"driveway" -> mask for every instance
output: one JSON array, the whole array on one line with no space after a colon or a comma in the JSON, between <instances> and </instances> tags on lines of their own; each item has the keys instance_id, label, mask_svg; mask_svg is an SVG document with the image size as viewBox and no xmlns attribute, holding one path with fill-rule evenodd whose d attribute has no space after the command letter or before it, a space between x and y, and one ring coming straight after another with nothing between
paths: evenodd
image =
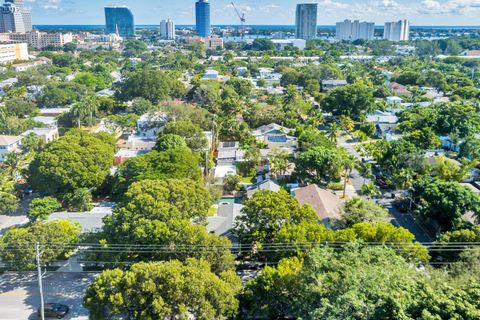
<instances>
[{"instance_id":1,"label":"driveway","mask_svg":"<svg viewBox=\"0 0 480 320\"><path fill-rule=\"evenodd\" d=\"M40 296L38 286L38 280L35 272L9 272L0 276L0 320L19 320L21 319L38 320L36 313L40 304ZM56 302L68 305L70 309L69 315L64 319L77 320L88 320L88 311L82 307L82 303L85 291L88 286L93 280L97 273L69 273L49 272L43 277L44 299L45 303L52 302Z\"/></svg>"}]
</instances>

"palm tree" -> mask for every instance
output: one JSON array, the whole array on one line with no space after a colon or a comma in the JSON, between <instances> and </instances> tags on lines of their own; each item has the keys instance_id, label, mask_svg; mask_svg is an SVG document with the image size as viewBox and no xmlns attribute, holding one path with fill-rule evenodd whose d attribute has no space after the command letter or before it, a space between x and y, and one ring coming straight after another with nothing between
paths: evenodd
<instances>
[{"instance_id":1,"label":"palm tree","mask_svg":"<svg viewBox=\"0 0 480 320\"><path fill-rule=\"evenodd\" d=\"M401 190L407 189L411 187L414 181L414 177L415 173L412 169L404 168L396 172L393 176L393 180L398 188L403 189Z\"/></svg>"},{"instance_id":2,"label":"palm tree","mask_svg":"<svg viewBox=\"0 0 480 320\"><path fill-rule=\"evenodd\" d=\"M78 102L74 104L70 110L71 116L77 118L78 129L79 128L81 127L81 118L85 116L86 116L87 112L86 107L83 103Z\"/></svg>"},{"instance_id":3,"label":"palm tree","mask_svg":"<svg viewBox=\"0 0 480 320\"><path fill-rule=\"evenodd\" d=\"M86 97L85 97L82 102L85 106L85 109L87 113L90 117L90 126L93 126L93 115L97 113L98 112L99 104L98 98L95 96L91 95Z\"/></svg>"},{"instance_id":4,"label":"palm tree","mask_svg":"<svg viewBox=\"0 0 480 320\"><path fill-rule=\"evenodd\" d=\"M361 189L361 194L365 196L369 199L374 198L372 197L378 196L382 194L378 187L374 184L373 183L369 183L364 185L363 185Z\"/></svg>"},{"instance_id":5,"label":"palm tree","mask_svg":"<svg viewBox=\"0 0 480 320\"><path fill-rule=\"evenodd\" d=\"M296 87L293 85L288 85L286 92L283 98L283 106L284 108L289 105L293 103L297 98L298 93Z\"/></svg>"},{"instance_id":6,"label":"palm tree","mask_svg":"<svg viewBox=\"0 0 480 320\"><path fill-rule=\"evenodd\" d=\"M2 164L3 167L7 169L9 173L12 177L15 176L15 172L21 167L22 167L22 157L20 153L14 152L11 152L7 153Z\"/></svg>"},{"instance_id":7,"label":"palm tree","mask_svg":"<svg viewBox=\"0 0 480 320\"><path fill-rule=\"evenodd\" d=\"M366 179L370 179L373 178L372 167L372 166L370 163L366 162L359 162L357 166L357 170L358 170L360 175L364 178L363 183L364 184L366 183Z\"/></svg>"},{"instance_id":8,"label":"palm tree","mask_svg":"<svg viewBox=\"0 0 480 320\"><path fill-rule=\"evenodd\" d=\"M337 140L337 136L339 132L340 128L338 124L335 122L333 122L328 128L327 132L328 136L328 137L332 142L336 142Z\"/></svg>"},{"instance_id":9,"label":"palm tree","mask_svg":"<svg viewBox=\"0 0 480 320\"><path fill-rule=\"evenodd\" d=\"M0 169L0 192L9 193L13 192L15 188L15 182L11 175L4 171L1 171Z\"/></svg>"},{"instance_id":10,"label":"palm tree","mask_svg":"<svg viewBox=\"0 0 480 320\"><path fill-rule=\"evenodd\" d=\"M283 150L275 150L269 159L271 173L276 177L278 177L278 175L284 175L286 171L290 168L291 165L289 161L290 156L288 152Z\"/></svg>"},{"instance_id":11,"label":"palm tree","mask_svg":"<svg viewBox=\"0 0 480 320\"><path fill-rule=\"evenodd\" d=\"M10 133L10 129L8 123L8 112L6 108L4 107L0 107L0 130L4 132Z\"/></svg>"},{"instance_id":12,"label":"palm tree","mask_svg":"<svg viewBox=\"0 0 480 320\"><path fill-rule=\"evenodd\" d=\"M355 157L350 155L343 160L344 174L344 181L343 194L343 198L347 197L346 196L346 187L348 179L352 171L356 166L357 161Z\"/></svg>"}]
</instances>

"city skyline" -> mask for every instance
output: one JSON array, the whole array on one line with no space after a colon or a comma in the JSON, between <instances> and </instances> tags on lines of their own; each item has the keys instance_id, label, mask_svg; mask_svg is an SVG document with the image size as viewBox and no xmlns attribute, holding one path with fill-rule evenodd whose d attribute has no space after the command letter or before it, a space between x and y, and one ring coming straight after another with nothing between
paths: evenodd
<instances>
[{"instance_id":1,"label":"city skyline","mask_svg":"<svg viewBox=\"0 0 480 320\"><path fill-rule=\"evenodd\" d=\"M386 21L392 21L400 19L408 19L416 26L427 25L472 26L477 25L480 18L480 8L477 2L464 0L449 0L439 1L431 0L398 2L393 0L371 0L367 1L337 0L303 1L281 0L244 0L235 2L240 11L245 12L248 25L295 25L295 8L297 3L318 3L320 8L318 15L318 25L333 25L337 22L346 19L355 19L372 21L377 25L382 25ZM163 18L173 18L178 25L186 24L195 25L195 0L178 0L173 3L150 0L140 0L134 1L120 0L115 2L103 0L88 2L76 0L25 0L25 7L32 9L32 16L33 24L39 25L78 24L99 25L104 24L103 7L110 5L125 5L129 6L136 18L136 25L149 24L158 24ZM230 4L230 0L211 0L211 25L220 25L224 24L237 25L239 20Z\"/></svg>"}]
</instances>

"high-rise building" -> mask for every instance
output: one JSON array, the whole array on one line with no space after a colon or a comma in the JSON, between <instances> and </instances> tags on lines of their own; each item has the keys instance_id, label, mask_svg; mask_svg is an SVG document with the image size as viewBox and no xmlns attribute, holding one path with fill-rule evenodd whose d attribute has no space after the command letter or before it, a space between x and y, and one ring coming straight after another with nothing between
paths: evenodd
<instances>
[{"instance_id":1,"label":"high-rise building","mask_svg":"<svg viewBox=\"0 0 480 320\"><path fill-rule=\"evenodd\" d=\"M174 40L175 38L175 22L170 19L166 19L168 20L162 20L160 24L160 32L161 38L169 40Z\"/></svg>"},{"instance_id":2,"label":"high-rise building","mask_svg":"<svg viewBox=\"0 0 480 320\"><path fill-rule=\"evenodd\" d=\"M196 3L196 28L197 34L201 37L209 37L211 33L210 16L210 3L206 0L198 0Z\"/></svg>"},{"instance_id":3,"label":"high-rise building","mask_svg":"<svg viewBox=\"0 0 480 320\"><path fill-rule=\"evenodd\" d=\"M23 4L23 0L5 0L5 2L0 9L0 32L11 32L24 33L32 31L32 27L31 14L30 10L24 8Z\"/></svg>"},{"instance_id":4,"label":"high-rise building","mask_svg":"<svg viewBox=\"0 0 480 320\"><path fill-rule=\"evenodd\" d=\"M124 38L129 38L134 37L135 33L134 17L132 13L128 7L124 6L110 6L105 8L106 30L107 34L118 34Z\"/></svg>"},{"instance_id":5,"label":"high-rise building","mask_svg":"<svg viewBox=\"0 0 480 320\"><path fill-rule=\"evenodd\" d=\"M318 7L316 3L308 3L306 4L297 4L296 11L296 38L303 39L307 40L315 38L317 34L317 7Z\"/></svg>"},{"instance_id":6,"label":"high-rise building","mask_svg":"<svg viewBox=\"0 0 480 320\"><path fill-rule=\"evenodd\" d=\"M404 41L409 41L410 24L408 20L401 20L397 22L386 22L384 28L384 39L395 42Z\"/></svg>"},{"instance_id":7,"label":"high-rise building","mask_svg":"<svg viewBox=\"0 0 480 320\"><path fill-rule=\"evenodd\" d=\"M374 40L374 30L375 26L374 23L366 22L361 22L357 20L353 21L349 20L344 20L346 21L336 23L336 40L341 41L345 41L366 40Z\"/></svg>"}]
</instances>

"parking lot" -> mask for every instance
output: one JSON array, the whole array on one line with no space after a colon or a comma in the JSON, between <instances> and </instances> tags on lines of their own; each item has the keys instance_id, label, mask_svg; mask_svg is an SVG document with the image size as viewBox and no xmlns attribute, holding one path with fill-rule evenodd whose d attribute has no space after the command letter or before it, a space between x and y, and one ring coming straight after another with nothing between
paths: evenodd
<instances>
[{"instance_id":1,"label":"parking lot","mask_svg":"<svg viewBox=\"0 0 480 320\"><path fill-rule=\"evenodd\" d=\"M13 272L9 272L0 276L0 320L9 320L38 319L37 315L37 311L40 304L40 295L38 287L38 281L36 273L30 272L21 273ZM96 273L69 273L49 272L43 278L43 283L45 302L57 302L70 306L70 313L65 319L77 320L84 319L88 319L88 311L82 307L82 302L85 290L95 277Z\"/></svg>"}]
</instances>

